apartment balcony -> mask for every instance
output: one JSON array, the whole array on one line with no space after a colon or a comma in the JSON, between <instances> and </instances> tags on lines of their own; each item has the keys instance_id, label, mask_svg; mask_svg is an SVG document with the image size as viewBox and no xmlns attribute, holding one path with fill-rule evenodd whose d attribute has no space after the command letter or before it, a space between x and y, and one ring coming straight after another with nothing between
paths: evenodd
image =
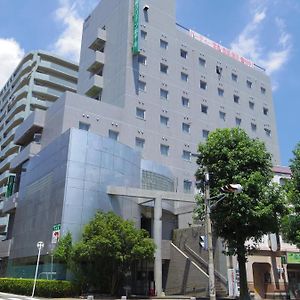
<instances>
[{"instance_id":1,"label":"apartment balcony","mask_svg":"<svg viewBox=\"0 0 300 300\"><path fill-rule=\"evenodd\" d=\"M33 92L41 94L47 97L48 96L52 96L52 98L56 98L56 99L60 97L64 92L51 88L44 86L40 86L35 84L34 86L33 84Z\"/></svg>"},{"instance_id":2,"label":"apartment balcony","mask_svg":"<svg viewBox=\"0 0 300 300\"><path fill-rule=\"evenodd\" d=\"M3 133L6 134L15 127L19 125L19 124L23 122L23 121L26 117L27 113L25 111L21 111L13 116L10 120L3 128Z\"/></svg>"},{"instance_id":3,"label":"apartment balcony","mask_svg":"<svg viewBox=\"0 0 300 300\"><path fill-rule=\"evenodd\" d=\"M61 73L64 75L73 77L75 79L79 78L78 77L78 71L72 70L66 67L55 63L42 60L41 61L39 64L39 68L51 70L53 70L57 72Z\"/></svg>"},{"instance_id":4,"label":"apartment balcony","mask_svg":"<svg viewBox=\"0 0 300 300\"><path fill-rule=\"evenodd\" d=\"M0 157L1 159L5 159L8 156L13 153L16 153L18 150L19 148L20 147L13 142L10 142L0 153Z\"/></svg>"},{"instance_id":5,"label":"apartment balcony","mask_svg":"<svg viewBox=\"0 0 300 300\"><path fill-rule=\"evenodd\" d=\"M34 133L40 133L42 130L44 126L46 112L41 110L35 110L35 111L31 113L28 117L16 130L14 140L15 144L21 145L25 145L32 141Z\"/></svg>"},{"instance_id":6,"label":"apartment balcony","mask_svg":"<svg viewBox=\"0 0 300 300\"><path fill-rule=\"evenodd\" d=\"M26 104L27 104L27 100L25 99L21 99L23 100L18 101L12 106L10 110L6 115L4 119L0 122L0 126L5 123L10 121L11 118L17 113L21 111L25 110ZM8 105L10 105L9 103Z\"/></svg>"},{"instance_id":7,"label":"apartment balcony","mask_svg":"<svg viewBox=\"0 0 300 300\"><path fill-rule=\"evenodd\" d=\"M10 253L10 251L12 243L12 239L8 239L10 240L4 240L0 241L0 258L2 258L9 257Z\"/></svg>"},{"instance_id":8,"label":"apartment balcony","mask_svg":"<svg viewBox=\"0 0 300 300\"><path fill-rule=\"evenodd\" d=\"M1 198L5 195L7 190L7 186L6 185L1 187L0 188L0 198Z\"/></svg>"},{"instance_id":9,"label":"apartment balcony","mask_svg":"<svg viewBox=\"0 0 300 300\"><path fill-rule=\"evenodd\" d=\"M11 161L10 164L10 170L13 172L21 165L26 161L37 154L41 149L41 145L34 142L32 142L16 155L14 157Z\"/></svg>"},{"instance_id":10,"label":"apartment balcony","mask_svg":"<svg viewBox=\"0 0 300 300\"><path fill-rule=\"evenodd\" d=\"M0 144L1 144L1 147L5 147L12 141L13 141L15 130L16 132L16 128L13 129L7 133L8 134L4 137L6 138L3 138Z\"/></svg>"},{"instance_id":11,"label":"apartment balcony","mask_svg":"<svg viewBox=\"0 0 300 300\"><path fill-rule=\"evenodd\" d=\"M22 88L18 90L14 93L11 101L17 101L23 98L26 98L29 91L29 87L27 86L26 86L22 87ZM8 100L4 102L0 107L2 110L7 104L8 106Z\"/></svg>"},{"instance_id":12,"label":"apartment balcony","mask_svg":"<svg viewBox=\"0 0 300 300\"><path fill-rule=\"evenodd\" d=\"M98 51L103 49L105 45L106 39L107 41L106 34L106 30L99 28L97 31L97 36L93 40L88 43L90 49L95 50L93 51Z\"/></svg>"},{"instance_id":13,"label":"apartment balcony","mask_svg":"<svg viewBox=\"0 0 300 300\"><path fill-rule=\"evenodd\" d=\"M98 69L99 70L103 69L103 67L105 63L105 54L102 52L98 51L94 51L90 62L88 64L88 71L94 74L98 73Z\"/></svg>"},{"instance_id":14,"label":"apartment balcony","mask_svg":"<svg viewBox=\"0 0 300 300\"><path fill-rule=\"evenodd\" d=\"M59 85L62 89L67 89L71 91L76 92L77 88L77 84L69 81L55 76L44 74L36 72L34 78L46 82L46 85L48 81L48 83L55 84Z\"/></svg>"},{"instance_id":15,"label":"apartment balcony","mask_svg":"<svg viewBox=\"0 0 300 300\"><path fill-rule=\"evenodd\" d=\"M4 214L8 214L14 212L17 207L18 201L18 196L19 198L18 192L16 193L2 201L3 204L2 211Z\"/></svg>"},{"instance_id":16,"label":"apartment balcony","mask_svg":"<svg viewBox=\"0 0 300 300\"><path fill-rule=\"evenodd\" d=\"M89 89L85 92L86 95L90 97L94 97L98 95L102 90L104 85L103 84L103 77L98 75L92 75L88 82Z\"/></svg>"},{"instance_id":17,"label":"apartment balcony","mask_svg":"<svg viewBox=\"0 0 300 300\"><path fill-rule=\"evenodd\" d=\"M0 185L5 185L9 176L12 175L16 175L9 172L11 171L8 170L0 174Z\"/></svg>"},{"instance_id":18,"label":"apartment balcony","mask_svg":"<svg viewBox=\"0 0 300 300\"><path fill-rule=\"evenodd\" d=\"M0 164L0 173L4 171L5 170L9 169L11 163L14 158L16 157L17 153L13 153L13 154L5 158Z\"/></svg>"}]
</instances>

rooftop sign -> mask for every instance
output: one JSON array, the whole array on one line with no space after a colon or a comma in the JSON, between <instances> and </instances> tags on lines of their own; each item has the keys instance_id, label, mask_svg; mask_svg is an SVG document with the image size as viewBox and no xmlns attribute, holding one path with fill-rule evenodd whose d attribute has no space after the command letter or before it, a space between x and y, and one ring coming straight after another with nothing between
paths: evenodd
<instances>
[{"instance_id":1,"label":"rooftop sign","mask_svg":"<svg viewBox=\"0 0 300 300\"><path fill-rule=\"evenodd\" d=\"M251 61L243 57L229 49L215 42L196 32L190 29L189 31L189 35L195 39L207 45L224 54L248 66L254 68L254 63Z\"/></svg>"}]
</instances>

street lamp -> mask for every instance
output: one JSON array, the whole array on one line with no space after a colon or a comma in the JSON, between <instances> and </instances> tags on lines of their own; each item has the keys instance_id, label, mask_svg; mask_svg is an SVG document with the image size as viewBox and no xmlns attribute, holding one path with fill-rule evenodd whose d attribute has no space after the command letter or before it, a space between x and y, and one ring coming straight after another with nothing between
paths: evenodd
<instances>
[{"instance_id":1,"label":"street lamp","mask_svg":"<svg viewBox=\"0 0 300 300\"><path fill-rule=\"evenodd\" d=\"M44 242L40 241L37 244L38 252L37 261L35 273L33 288L31 298L35 297L34 296L34 295L36 284L38 272L39 263L41 250L44 246Z\"/></svg>"}]
</instances>

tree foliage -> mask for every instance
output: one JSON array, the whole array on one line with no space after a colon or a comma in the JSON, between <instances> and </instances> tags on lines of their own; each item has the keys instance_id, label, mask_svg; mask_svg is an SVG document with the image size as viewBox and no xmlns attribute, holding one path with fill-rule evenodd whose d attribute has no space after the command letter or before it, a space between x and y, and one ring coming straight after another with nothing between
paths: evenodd
<instances>
[{"instance_id":1,"label":"tree foliage","mask_svg":"<svg viewBox=\"0 0 300 300\"><path fill-rule=\"evenodd\" d=\"M271 184L272 176L273 178L271 156L267 151L264 144L258 140L249 138L247 134L242 130L238 128L232 129L218 129L214 132L210 133L206 143L200 144L198 149L200 156L198 159L199 168L196 174L197 180L202 180L205 172L205 166L208 170L210 175L210 181L211 195L218 195L220 192L220 188L230 183L237 183L241 184L243 188L243 192L239 194L228 194L224 200L218 203L211 212L211 216L213 227L215 234L223 239L230 255L236 254L238 259L239 265L241 285L241 299L248 299L248 294L246 272L245 268L246 258L249 249L245 246L245 242L250 239L255 240L259 240L263 234L278 231L280 218L285 214L286 208L280 187ZM199 208L204 207L201 202ZM199 214L203 210L199 209Z\"/></svg>"},{"instance_id":2,"label":"tree foliage","mask_svg":"<svg viewBox=\"0 0 300 300\"><path fill-rule=\"evenodd\" d=\"M97 212L95 216L84 228L82 236L80 240L72 246L71 253L69 250L69 237L67 236L59 242L55 256L68 263L71 269L77 278L82 284L99 291L113 294L117 293L125 274L129 272L132 265L135 261L142 260L149 260L153 259L155 248L153 241L149 239L147 231L135 228L134 223L123 219L112 212L105 213L101 212Z\"/></svg>"},{"instance_id":3,"label":"tree foliage","mask_svg":"<svg viewBox=\"0 0 300 300\"><path fill-rule=\"evenodd\" d=\"M295 148L293 152L294 157L291 161L291 165L290 166L292 174L291 180L287 181L285 187L287 192L287 196L291 213L284 218L282 225L282 232L285 239L291 243L296 244L299 249L300 247L300 143L298 143Z\"/></svg>"}]
</instances>

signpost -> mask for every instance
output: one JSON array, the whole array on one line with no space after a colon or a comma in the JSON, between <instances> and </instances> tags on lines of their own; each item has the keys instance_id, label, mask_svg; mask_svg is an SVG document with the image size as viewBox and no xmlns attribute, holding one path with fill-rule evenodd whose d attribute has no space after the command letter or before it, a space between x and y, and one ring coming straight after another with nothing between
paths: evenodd
<instances>
[{"instance_id":1,"label":"signpost","mask_svg":"<svg viewBox=\"0 0 300 300\"><path fill-rule=\"evenodd\" d=\"M52 233L52 237L51 242L52 244L56 244L58 241L60 237L61 224L56 224L53 226Z\"/></svg>"},{"instance_id":2,"label":"signpost","mask_svg":"<svg viewBox=\"0 0 300 300\"><path fill-rule=\"evenodd\" d=\"M35 297L34 296L35 289L36 285L36 283L38 272L39 263L41 250L44 246L44 242L40 241L37 244L38 252L37 261L35 273L34 282L31 298Z\"/></svg>"}]
</instances>

